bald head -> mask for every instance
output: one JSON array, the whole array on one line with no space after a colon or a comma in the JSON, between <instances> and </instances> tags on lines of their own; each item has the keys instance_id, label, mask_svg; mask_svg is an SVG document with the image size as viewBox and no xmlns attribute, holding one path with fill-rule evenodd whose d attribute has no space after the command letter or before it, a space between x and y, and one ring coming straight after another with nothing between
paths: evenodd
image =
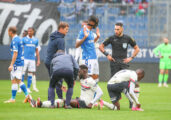
<instances>
[{"instance_id":1,"label":"bald head","mask_svg":"<svg viewBox=\"0 0 171 120\"><path fill-rule=\"evenodd\" d=\"M138 76L138 81L139 81L143 78L144 78L145 73L143 69L137 69L136 72Z\"/></svg>"}]
</instances>

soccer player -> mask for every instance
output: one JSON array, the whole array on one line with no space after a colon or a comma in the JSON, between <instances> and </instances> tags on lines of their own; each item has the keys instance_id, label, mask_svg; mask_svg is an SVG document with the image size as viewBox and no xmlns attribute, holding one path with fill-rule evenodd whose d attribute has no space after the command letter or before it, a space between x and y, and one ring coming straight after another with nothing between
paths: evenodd
<instances>
[{"instance_id":1,"label":"soccer player","mask_svg":"<svg viewBox=\"0 0 171 120\"><path fill-rule=\"evenodd\" d=\"M122 70L116 73L108 82L108 83L107 87L110 98L112 103L116 106L117 106L117 109L120 110L120 105L119 101L121 97L121 93L123 92L132 104L134 102L136 103L136 107L132 108L132 110L136 110L141 111L140 106L141 106L136 95L135 94L134 89L135 91L135 86L136 82L141 80L144 76L145 74L144 70L140 69L138 69L135 71L125 69L123 70Z\"/></svg>"},{"instance_id":2,"label":"soccer player","mask_svg":"<svg viewBox=\"0 0 171 120\"><path fill-rule=\"evenodd\" d=\"M92 78L88 76L88 69L86 65L80 65L79 75L81 87L81 93L80 98L74 99L73 98L70 102L70 105L74 108L92 108L95 103L100 99L103 94L102 90L101 89ZM29 102L32 107L43 107L50 108L51 106L51 102L49 101L43 101L45 102L40 101L40 98L38 98L37 101L31 99ZM58 99L54 101L55 108L59 108L64 107L64 101L66 101L62 99ZM117 109L116 108L114 105L107 102L101 100L101 104L103 104L109 108L113 110ZM96 91L96 95L94 98L94 94Z\"/></svg>"},{"instance_id":3,"label":"soccer player","mask_svg":"<svg viewBox=\"0 0 171 120\"><path fill-rule=\"evenodd\" d=\"M15 103L16 93L17 95L18 84L24 93L26 98L24 102L27 102L28 96L27 88L26 88L25 84L21 81L22 75L22 71L24 63L23 56L23 44L22 40L18 37L16 33L17 33L17 28L15 27L9 27L8 31L8 35L12 38L11 45L10 44L12 59L10 65L8 69L10 73L11 77L12 87L11 85L12 91L12 95L11 99L4 102L5 103Z\"/></svg>"},{"instance_id":4,"label":"soccer player","mask_svg":"<svg viewBox=\"0 0 171 120\"><path fill-rule=\"evenodd\" d=\"M86 25L87 26L82 28L79 34L79 36L76 42L76 48L80 47L81 45L82 51L82 63L86 64L88 67L88 73L94 80L98 81L99 73L99 67L96 53L95 46L94 42L95 42L99 39L100 35L100 32L98 28L96 30L96 37L94 34L92 30L93 29L94 29L98 26L98 22L99 22L98 18L94 16L90 16L89 21L88 19L88 24Z\"/></svg>"},{"instance_id":5,"label":"soccer player","mask_svg":"<svg viewBox=\"0 0 171 120\"><path fill-rule=\"evenodd\" d=\"M34 37L34 32L35 32L34 28L30 27L29 29L28 27L28 35L21 40L23 40L24 50L24 66L22 78L22 81L24 81L24 78L26 70L28 69L27 85L27 90L30 94L31 93L30 86L31 88L32 80L34 84L33 85L33 90L37 92L39 91L36 87L36 79L35 77L36 65L39 66L40 64L40 59L38 47L38 39ZM37 56L37 65L36 62L36 58ZM36 56L35 55L36 53Z\"/></svg>"},{"instance_id":6,"label":"soccer player","mask_svg":"<svg viewBox=\"0 0 171 120\"><path fill-rule=\"evenodd\" d=\"M111 77L117 72L123 69L126 69L130 66L126 64L128 63L134 59L138 53L139 52L139 48L134 39L127 35L123 33L123 24L121 23L116 23L115 26L114 30L115 34L107 38L99 47L100 51L105 55L110 62L111 76ZM132 45L131 46L134 50L132 55L131 57L127 57L127 53L128 45ZM112 56L107 53L104 48L106 48L104 47L110 44L112 47Z\"/></svg>"},{"instance_id":7,"label":"soccer player","mask_svg":"<svg viewBox=\"0 0 171 120\"><path fill-rule=\"evenodd\" d=\"M164 83L163 86L166 87L168 87L167 83L169 75L168 72L169 74L169 69L171 69L171 44L169 44L169 42L168 38L163 38L163 42L165 43L159 45L153 50L154 54L160 58L160 62L159 67L160 71L158 79L158 87L161 87L162 85L162 83ZM164 78L164 82L163 81Z\"/></svg>"}]
</instances>

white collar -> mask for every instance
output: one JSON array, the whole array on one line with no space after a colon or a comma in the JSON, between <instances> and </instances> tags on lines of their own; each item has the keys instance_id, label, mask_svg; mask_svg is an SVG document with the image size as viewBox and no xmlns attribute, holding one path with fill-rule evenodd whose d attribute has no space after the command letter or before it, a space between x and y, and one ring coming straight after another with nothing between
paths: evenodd
<instances>
[{"instance_id":1,"label":"white collar","mask_svg":"<svg viewBox=\"0 0 171 120\"><path fill-rule=\"evenodd\" d=\"M15 35L12 39L13 39L19 35Z\"/></svg>"},{"instance_id":2,"label":"white collar","mask_svg":"<svg viewBox=\"0 0 171 120\"><path fill-rule=\"evenodd\" d=\"M34 36L31 37L33 38L31 38L27 35L28 36L26 37L31 39L34 38Z\"/></svg>"}]
</instances>

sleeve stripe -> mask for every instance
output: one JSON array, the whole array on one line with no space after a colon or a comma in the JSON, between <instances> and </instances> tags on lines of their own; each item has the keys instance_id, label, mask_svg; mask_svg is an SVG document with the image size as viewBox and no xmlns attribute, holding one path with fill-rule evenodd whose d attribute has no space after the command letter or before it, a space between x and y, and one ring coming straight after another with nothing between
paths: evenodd
<instances>
[{"instance_id":1,"label":"sleeve stripe","mask_svg":"<svg viewBox=\"0 0 171 120\"><path fill-rule=\"evenodd\" d=\"M81 84L82 87L87 88L91 88L87 86Z\"/></svg>"},{"instance_id":2,"label":"sleeve stripe","mask_svg":"<svg viewBox=\"0 0 171 120\"><path fill-rule=\"evenodd\" d=\"M130 81L134 82L136 81L131 78L130 79L130 80Z\"/></svg>"}]
</instances>

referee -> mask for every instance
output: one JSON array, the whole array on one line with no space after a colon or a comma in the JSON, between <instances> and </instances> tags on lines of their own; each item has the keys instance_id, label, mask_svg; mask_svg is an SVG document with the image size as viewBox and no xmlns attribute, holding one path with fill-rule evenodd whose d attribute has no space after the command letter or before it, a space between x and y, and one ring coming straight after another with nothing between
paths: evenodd
<instances>
[{"instance_id":1,"label":"referee","mask_svg":"<svg viewBox=\"0 0 171 120\"><path fill-rule=\"evenodd\" d=\"M132 60L133 60L136 55L137 55L139 51L139 47L138 46L134 40L134 39L129 36L125 34L123 34L123 24L121 23L116 23L115 26L115 35L113 35L107 38L99 47L100 51L105 55L106 55L108 60L110 61L111 75L112 76L117 72L123 69L129 68L128 67L127 63L128 63ZM132 45L130 46L133 47L134 51L131 57L127 58L127 51L128 45ZM111 44L112 48L112 56L107 53L104 48L105 47L110 44Z\"/></svg>"}]
</instances>

